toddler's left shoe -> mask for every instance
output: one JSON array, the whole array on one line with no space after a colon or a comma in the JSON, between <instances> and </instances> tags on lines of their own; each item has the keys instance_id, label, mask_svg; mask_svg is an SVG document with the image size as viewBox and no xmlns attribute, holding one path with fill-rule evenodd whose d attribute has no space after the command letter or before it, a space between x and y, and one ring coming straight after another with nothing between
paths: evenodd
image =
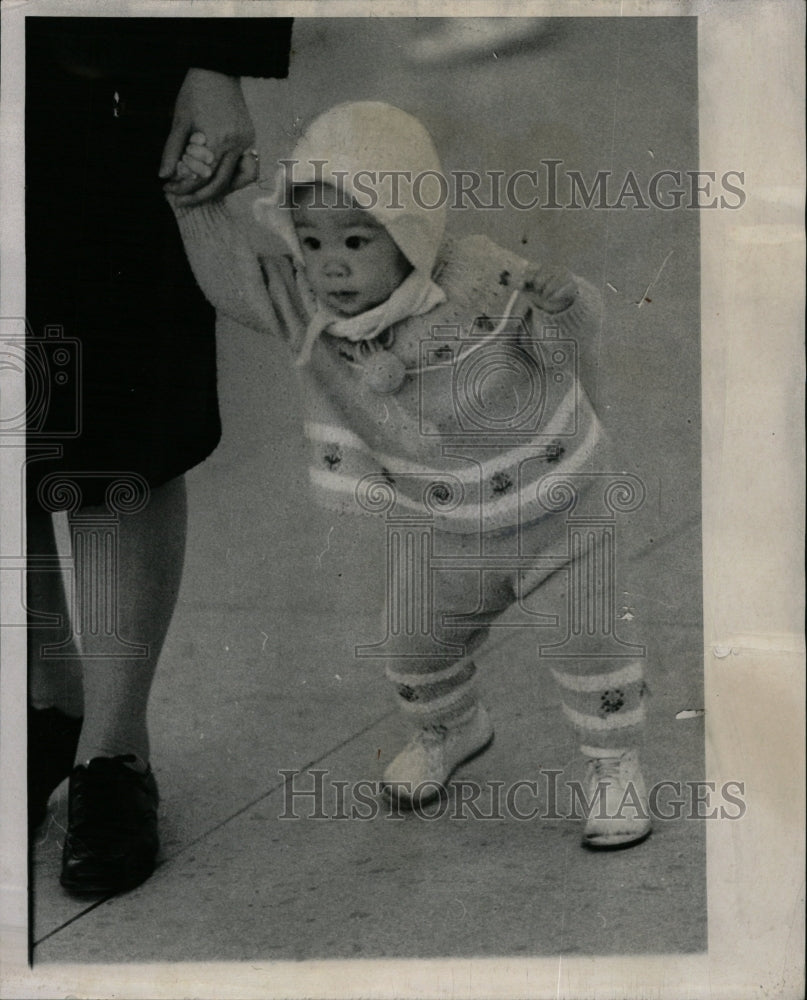
<instances>
[{"instance_id":1,"label":"toddler's left shoe","mask_svg":"<svg viewBox=\"0 0 807 1000\"><path fill-rule=\"evenodd\" d=\"M586 795L592 806L584 828L583 845L595 849L621 848L642 841L650 834L652 826L645 784L639 765L637 752L633 750L616 751L610 756L608 751L582 747L583 752L588 756L586 783Z\"/></svg>"},{"instance_id":2,"label":"toddler's left shoe","mask_svg":"<svg viewBox=\"0 0 807 1000\"><path fill-rule=\"evenodd\" d=\"M385 796L407 810L419 808L436 799L443 793L449 777L460 765L481 753L492 741L494 733L488 712L482 705L477 704L466 718L453 724L426 726L417 732L384 772L382 790Z\"/></svg>"}]
</instances>

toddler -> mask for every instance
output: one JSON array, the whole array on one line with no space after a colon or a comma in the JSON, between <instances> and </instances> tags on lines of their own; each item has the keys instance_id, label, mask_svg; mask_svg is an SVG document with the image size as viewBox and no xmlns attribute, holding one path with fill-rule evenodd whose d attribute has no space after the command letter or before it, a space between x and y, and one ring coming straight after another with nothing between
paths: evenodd
<instances>
[{"instance_id":1,"label":"toddler","mask_svg":"<svg viewBox=\"0 0 807 1000\"><path fill-rule=\"evenodd\" d=\"M385 794L414 809L439 795L458 766L486 748L494 736L489 716L474 690L474 654L486 637L492 620L512 605L519 606L561 562L528 558L564 549L565 513L542 502L541 480L549 474L609 470L603 431L569 361L569 343L590 339L599 320L599 297L589 284L560 269L528 262L482 236L454 239L444 234L445 204L426 183L440 178L440 163L429 135L415 118L379 101L335 106L313 122L282 169L274 195L258 194L253 205L258 222L284 241L276 255L255 251L222 202L175 210L197 280L217 309L249 327L283 338L293 353L305 403L311 479L319 499L338 511L392 508L400 518L428 518L436 565L421 575L410 552L390 553L402 586L389 582L387 640L379 646L400 708L412 722L413 737L383 773ZM588 794L599 802L586 819L582 842L590 847L615 847L642 840L651 829L636 747L644 719L643 661L588 657L556 660L552 671L588 764ZM204 174L211 157L199 133L186 148L185 168Z\"/></svg>"}]
</instances>

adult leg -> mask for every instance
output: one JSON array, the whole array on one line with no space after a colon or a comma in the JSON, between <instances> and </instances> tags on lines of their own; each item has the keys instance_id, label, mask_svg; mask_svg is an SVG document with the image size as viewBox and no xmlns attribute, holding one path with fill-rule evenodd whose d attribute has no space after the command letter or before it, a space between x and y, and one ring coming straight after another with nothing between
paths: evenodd
<instances>
[{"instance_id":1,"label":"adult leg","mask_svg":"<svg viewBox=\"0 0 807 1000\"><path fill-rule=\"evenodd\" d=\"M93 644L91 637L82 644L85 720L77 752L77 764L70 776L67 832L63 848L61 883L69 891L80 894L114 892L132 888L147 879L154 870L159 843L157 825L158 790L150 766L146 713L153 677L177 598L183 563L187 513L184 477L180 477L154 490L146 507L137 513L121 516L117 532L118 606L114 611L120 638L145 647L145 656L118 659L92 654ZM79 595L92 594L92 581L82 581L80 568L76 582ZM92 513L87 507L81 513L85 526Z\"/></svg>"},{"instance_id":2,"label":"adult leg","mask_svg":"<svg viewBox=\"0 0 807 1000\"><path fill-rule=\"evenodd\" d=\"M133 754L146 763L149 758L149 744L146 720L147 704L156 667L176 603L181 579L186 539L187 503L184 477L179 477L152 491L148 505L140 512L121 516L118 528L118 630L123 640L146 646L147 656L121 659L86 656L82 663L85 720L76 757L77 764L94 758ZM81 514L84 519L92 512L86 508ZM92 644L88 642L86 652L92 654ZM77 580L78 593L82 582Z\"/></svg>"}]
</instances>

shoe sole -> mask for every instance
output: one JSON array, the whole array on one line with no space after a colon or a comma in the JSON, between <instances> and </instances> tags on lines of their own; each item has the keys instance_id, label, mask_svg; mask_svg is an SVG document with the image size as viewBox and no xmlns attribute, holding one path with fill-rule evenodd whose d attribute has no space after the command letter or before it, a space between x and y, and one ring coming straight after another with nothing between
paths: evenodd
<instances>
[{"instance_id":1,"label":"shoe sole","mask_svg":"<svg viewBox=\"0 0 807 1000\"><path fill-rule=\"evenodd\" d=\"M391 803L407 811L413 812L447 795L447 784L459 768L475 759L487 750L493 742L495 734L493 731L487 741L456 764L449 773L444 783L439 785L439 790L434 790L427 796L419 796L416 800L408 796L393 793L390 785L382 782L381 789L382 795ZM433 787L439 783L430 783Z\"/></svg>"},{"instance_id":2,"label":"shoe sole","mask_svg":"<svg viewBox=\"0 0 807 1000\"><path fill-rule=\"evenodd\" d=\"M627 839L611 839L607 836L596 838L583 838L582 844L586 849L594 851L617 851L635 846L646 840L652 832L652 826L640 835Z\"/></svg>"},{"instance_id":3,"label":"shoe sole","mask_svg":"<svg viewBox=\"0 0 807 1000\"><path fill-rule=\"evenodd\" d=\"M74 880L64 876L60 876L60 884L70 894L76 896L87 896L112 895L130 891L138 887L148 880L154 872L155 868L134 877L121 881L114 884L81 880Z\"/></svg>"}]
</instances>

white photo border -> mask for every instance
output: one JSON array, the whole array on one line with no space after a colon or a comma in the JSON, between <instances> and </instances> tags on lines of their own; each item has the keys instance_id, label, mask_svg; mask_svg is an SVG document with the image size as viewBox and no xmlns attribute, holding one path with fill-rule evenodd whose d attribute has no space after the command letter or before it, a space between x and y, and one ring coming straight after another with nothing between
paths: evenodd
<instances>
[{"instance_id":1,"label":"white photo border","mask_svg":"<svg viewBox=\"0 0 807 1000\"><path fill-rule=\"evenodd\" d=\"M440 16L697 16L699 32L700 158L714 170L743 169L748 200L741 212L701 212L704 598L704 671L706 691L707 779L720 783L742 773L749 807L743 822L708 824L709 952L705 955L570 957L288 963L190 964L27 966L24 731L25 665L25 629L6 628L0 633L3 761L0 897L0 997L233 997L608 997L733 998L754 995L803 996L804 750L803 540L804 206L804 5L796 0L719 0L707 3L636 0L445 3ZM28 15L99 14L96 3L43 1L2 5L2 105L0 157L2 228L2 308L4 316L24 316L23 103L24 18ZM103 15L358 17L429 16L435 8L424 3L349 0L218 2L106 0ZM0 539L20 525L14 488L19 481L20 447L0 449ZM21 412L24 390L21 377L15 387L4 382L6 412ZM19 594L0 590L0 622Z\"/></svg>"}]
</instances>

